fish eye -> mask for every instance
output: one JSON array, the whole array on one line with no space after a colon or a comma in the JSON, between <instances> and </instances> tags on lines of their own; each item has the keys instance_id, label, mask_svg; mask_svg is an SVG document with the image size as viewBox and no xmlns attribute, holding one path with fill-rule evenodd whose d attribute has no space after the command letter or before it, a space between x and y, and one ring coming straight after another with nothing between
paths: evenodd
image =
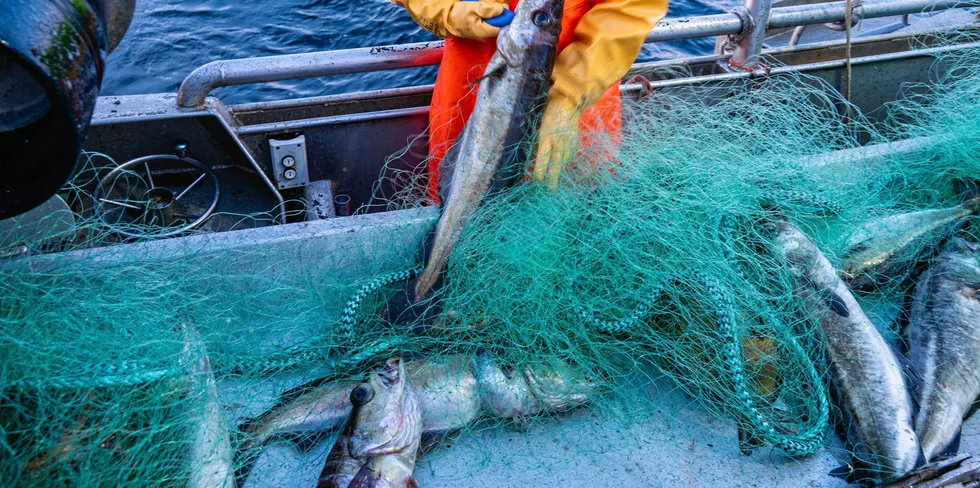
<instances>
[{"instance_id":1,"label":"fish eye","mask_svg":"<svg viewBox=\"0 0 980 488\"><path fill-rule=\"evenodd\" d=\"M374 389L369 385L365 385L361 384L353 389L350 395L350 401L355 407L359 407L365 405L373 399L375 395Z\"/></svg>"},{"instance_id":2,"label":"fish eye","mask_svg":"<svg viewBox=\"0 0 980 488\"><path fill-rule=\"evenodd\" d=\"M543 10L539 10L532 13L532 21L535 25L539 27L543 27L550 26L554 21L554 17L549 13Z\"/></svg>"}]
</instances>

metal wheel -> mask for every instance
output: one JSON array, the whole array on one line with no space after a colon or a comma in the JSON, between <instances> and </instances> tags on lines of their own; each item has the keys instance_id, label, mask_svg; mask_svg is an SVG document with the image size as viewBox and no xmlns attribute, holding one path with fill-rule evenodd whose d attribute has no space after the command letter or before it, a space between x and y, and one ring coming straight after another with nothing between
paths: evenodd
<instances>
[{"instance_id":1,"label":"metal wheel","mask_svg":"<svg viewBox=\"0 0 980 488\"><path fill-rule=\"evenodd\" d=\"M217 177L211 169L196 160L183 156L187 146L181 145L177 147L182 156L164 155L152 155L131 160L113 169L100 180L93 192L95 214L102 224L117 234L135 238L159 238L180 235L202 224L214 211L219 201L220 191Z\"/></svg>"}]
</instances>

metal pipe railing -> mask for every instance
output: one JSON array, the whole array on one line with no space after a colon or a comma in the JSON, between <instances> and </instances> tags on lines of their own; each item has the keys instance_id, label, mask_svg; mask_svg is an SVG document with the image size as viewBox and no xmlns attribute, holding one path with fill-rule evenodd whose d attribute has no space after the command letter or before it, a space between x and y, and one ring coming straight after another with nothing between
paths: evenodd
<instances>
[{"instance_id":1,"label":"metal pipe railing","mask_svg":"<svg viewBox=\"0 0 980 488\"><path fill-rule=\"evenodd\" d=\"M803 25L809 25L838 22L844 22L846 6L846 1L796 6L773 9L767 27L769 29L787 28ZM975 7L980 6L980 1L972 0L879 0L863 2L861 17L865 19L943 10L954 8Z\"/></svg>"},{"instance_id":2,"label":"metal pipe railing","mask_svg":"<svg viewBox=\"0 0 980 488\"><path fill-rule=\"evenodd\" d=\"M442 59L443 42L435 42L411 44L220 61L209 63L193 71L182 83L178 95L178 106L188 108L200 107L214 88L344 74L437 65ZM752 21L745 11L705 16L662 20L645 40L652 42L749 33ZM777 8L771 9L767 28L772 29L844 21L846 1L829 3ZM874 18L933 10L941 10L960 7L980 7L980 0L866 0L863 5L863 19Z\"/></svg>"},{"instance_id":3,"label":"metal pipe railing","mask_svg":"<svg viewBox=\"0 0 980 488\"><path fill-rule=\"evenodd\" d=\"M251 58L211 62L194 70L181 84L177 102L180 107L189 108L202 106L207 96L216 88L297 79L436 65L440 63L443 51L443 41L430 42L368 48L364 48Z\"/></svg>"},{"instance_id":4,"label":"metal pipe railing","mask_svg":"<svg viewBox=\"0 0 980 488\"><path fill-rule=\"evenodd\" d=\"M752 27L735 49L731 61L735 66L754 67L759 63L767 26L771 12L771 6L772 0L745 0L745 11L752 20Z\"/></svg>"},{"instance_id":5,"label":"metal pipe railing","mask_svg":"<svg viewBox=\"0 0 980 488\"><path fill-rule=\"evenodd\" d=\"M712 37L739 33L745 24L746 19L736 13L717 14L698 17L676 18L666 18L659 22L646 38L644 42L649 43L703 37Z\"/></svg>"}]
</instances>

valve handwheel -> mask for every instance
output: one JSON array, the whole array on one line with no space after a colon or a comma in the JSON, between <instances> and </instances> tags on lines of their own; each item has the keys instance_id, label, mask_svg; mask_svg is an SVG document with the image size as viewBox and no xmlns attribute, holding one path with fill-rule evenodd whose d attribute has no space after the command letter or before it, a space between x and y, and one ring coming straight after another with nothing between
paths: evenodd
<instances>
[{"instance_id":1,"label":"valve handwheel","mask_svg":"<svg viewBox=\"0 0 980 488\"><path fill-rule=\"evenodd\" d=\"M97 217L102 224L117 234L134 238L153 238L170 237L182 234L203 224L213 213L221 196L217 177L210 168L196 160L186 156L187 144L179 144L177 148L178 156L164 154L147 156L131 160L113 169L101 179L93 192L93 206Z\"/></svg>"}]
</instances>

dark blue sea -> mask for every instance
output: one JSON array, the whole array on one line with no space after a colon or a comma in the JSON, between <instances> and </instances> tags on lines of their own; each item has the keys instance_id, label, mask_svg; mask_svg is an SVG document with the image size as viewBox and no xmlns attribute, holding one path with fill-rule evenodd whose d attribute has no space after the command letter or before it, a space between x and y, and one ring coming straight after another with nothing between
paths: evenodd
<instances>
[{"instance_id":1,"label":"dark blue sea","mask_svg":"<svg viewBox=\"0 0 980 488\"><path fill-rule=\"evenodd\" d=\"M415 25L405 11L386 0L296 0L271 1L243 0L137 0L137 12L126 37L109 58L103 89L104 95L175 92L186 75L198 66L217 60L321 51L427 41L437 39ZM221 89L215 92L226 104L304 96L311 96L433 83L436 67L417 69L341 76ZM645 46L639 60L665 59L682 54L705 54L714 50L711 38ZM672 0L668 16L676 17L726 12L741 2L737 0Z\"/></svg>"}]
</instances>

